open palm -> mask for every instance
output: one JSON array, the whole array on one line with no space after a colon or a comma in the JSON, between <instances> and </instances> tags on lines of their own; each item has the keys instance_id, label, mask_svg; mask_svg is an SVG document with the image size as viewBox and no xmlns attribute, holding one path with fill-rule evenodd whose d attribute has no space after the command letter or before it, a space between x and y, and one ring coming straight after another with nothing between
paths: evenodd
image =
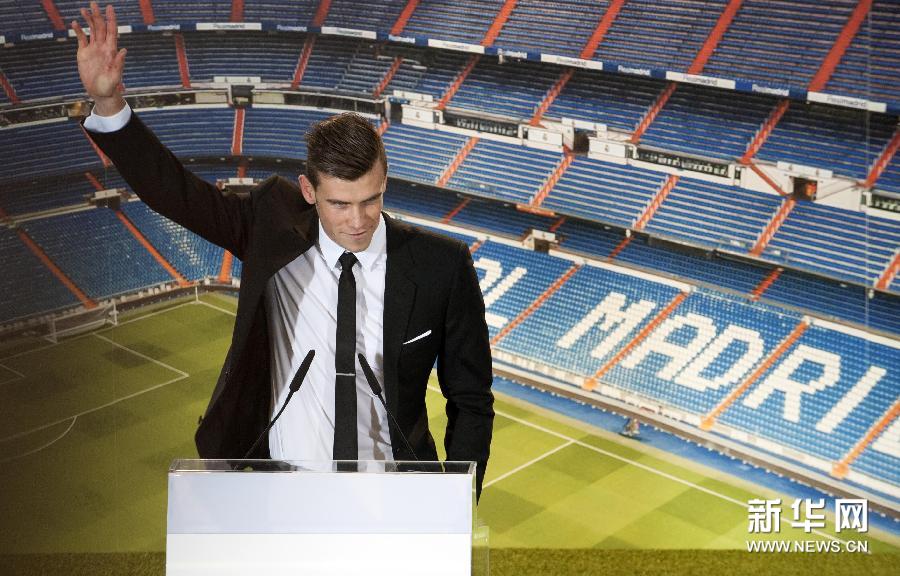
<instances>
[{"instance_id":1,"label":"open palm","mask_svg":"<svg viewBox=\"0 0 900 576\"><path fill-rule=\"evenodd\" d=\"M117 26L115 12L112 5L107 5L105 19L96 2L91 2L90 10L82 8L81 13L90 28L90 37L87 36L77 21L71 22L78 41L77 60L80 78L88 95L96 101L116 96L122 89L121 87L126 49L117 49Z\"/></svg>"}]
</instances>

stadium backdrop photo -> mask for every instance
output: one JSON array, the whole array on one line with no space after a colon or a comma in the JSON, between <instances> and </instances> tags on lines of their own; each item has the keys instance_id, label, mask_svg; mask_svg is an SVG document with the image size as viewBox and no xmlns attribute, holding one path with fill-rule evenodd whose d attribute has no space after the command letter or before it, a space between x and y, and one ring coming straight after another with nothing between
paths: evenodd
<instances>
[{"instance_id":1,"label":"stadium backdrop photo","mask_svg":"<svg viewBox=\"0 0 900 576\"><path fill-rule=\"evenodd\" d=\"M896 574L900 554L900 0L269 0L223 1L114 0L119 46L127 49L123 94L133 110L190 171L228 193L243 194L274 173L293 181L305 171L307 129L334 114L352 110L371 122L383 139L389 163L384 210L394 218L466 242L478 273L493 361L495 415L491 455L478 508L472 574ZM167 473L175 458L197 458L194 435L228 351L241 287L242 263L236 256L162 217L140 200L80 125L92 109L79 76L72 20L81 20L82 0L0 1L0 486L0 574L163 574L166 570ZM426 395L430 426L443 459L445 401L434 372Z\"/></svg>"}]
</instances>

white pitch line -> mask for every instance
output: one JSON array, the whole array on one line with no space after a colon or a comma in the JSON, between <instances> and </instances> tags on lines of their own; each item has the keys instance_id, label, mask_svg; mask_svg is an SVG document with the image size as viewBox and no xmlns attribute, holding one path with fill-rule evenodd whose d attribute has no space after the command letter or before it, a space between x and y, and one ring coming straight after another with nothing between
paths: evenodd
<instances>
[{"instance_id":1,"label":"white pitch line","mask_svg":"<svg viewBox=\"0 0 900 576\"><path fill-rule=\"evenodd\" d=\"M495 478L489 482L484 484L483 488L486 488L520 471L545 458L573 444L573 441L569 441L561 445L560 445L553 449L548 451L541 455Z\"/></svg>"},{"instance_id":2,"label":"white pitch line","mask_svg":"<svg viewBox=\"0 0 900 576\"><path fill-rule=\"evenodd\" d=\"M12 373L16 376L13 378L8 380L0 381L0 386L4 385L24 379L25 375L18 371L4 364L0 363L0 367Z\"/></svg>"},{"instance_id":3,"label":"white pitch line","mask_svg":"<svg viewBox=\"0 0 900 576\"><path fill-rule=\"evenodd\" d=\"M5 442L26 436L33 433L85 415L90 414L119 403L142 395L156 390L185 379L189 376L187 374L167 381L116 399L99 406L60 419L53 422L36 427L29 430L17 433L0 439L0 443Z\"/></svg>"},{"instance_id":4,"label":"white pitch line","mask_svg":"<svg viewBox=\"0 0 900 576\"><path fill-rule=\"evenodd\" d=\"M632 465L657 475L735 504L746 510L749 504L681 478L619 455L570 437L566 435L500 411L494 413L521 424L571 442L572 443L612 458ZM813 529L813 533L835 541L846 543L846 541L829 534ZM427 387L433 391L440 393L439 389L432 386Z\"/></svg>"},{"instance_id":5,"label":"white pitch line","mask_svg":"<svg viewBox=\"0 0 900 576\"><path fill-rule=\"evenodd\" d=\"M178 374L178 377L136 392L65 418L5 437L0 439L0 443L10 441L56 425L97 411L161 388L182 380L189 377L189 374L172 366L148 356L94 332L64 341L68 342L78 339L93 336L121 349L125 350L133 354ZM3 359L11 358L39 351L56 345L47 346L22 352ZM167 312L183 305L191 304L189 302L151 314L157 314ZM133 320L140 320L150 316L145 315Z\"/></svg>"},{"instance_id":6,"label":"white pitch line","mask_svg":"<svg viewBox=\"0 0 900 576\"><path fill-rule=\"evenodd\" d=\"M18 455L0 459L0 463L4 463L23 458L41 451L51 446L60 440L68 434L74 426L77 419L77 415L70 420L72 420L70 424L63 433L56 438L45 444L39 447Z\"/></svg>"},{"instance_id":7,"label":"white pitch line","mask_svg":"<svg viewBox=\"0 0 900 576\"><path fill-rule=\"evenodd\" d=\"M195 304L191 301L160 310L143 315L120 322L116 325L96 330L89 333L82 334L53 343L35 348L30 349L0 358L0 362L30 354L40 352L64 344L77 341L91 336L96 334L108 332L113 330L120 326L143 320L150 317L169 312L188 305Z\"/></svg>"},{"instance_id":8,"label":"white pitch line","mask_svg":"<svg viewBox=\"0 0 900 576\"><path fill-rule=\"evenodd\" d=\"M200 304L219 311L232 316L236 316L236 313L226 309L209 303L201 300L199 300L194 303Z\"/></svg>"},{"instance_id":9,"label":"white pitch line","mask_svg":"<svg viewBox=\"0 0 900 576\"><path fill-rule=\"evenodd\" d=\"M118 403L158 389L189 377L189 374L172 366L148 356L96 333L92 333L91 335L112 345L176 373L180 376L168 381L128 395L68 417L46 424L0 439L0 442L4 442L25 436L30 434L78 417L100 410Z\"/></svg>"},{"instance_id":10,"label":"white pitch line","mask_svg":"<svg viewBox=\"0 0 900 576\"><path fill-rule=\"evenodd\" d=\"M83 339L91 335L89 334L82 334L71 338L46 345L26 350L1 358L0 361L4 361L43 351L57 346L64 343L72 342Z\"/></svg>"},{"instance_id":11,"label":"white pitch line","mask_svg":"<svg viewBox=\"0 0 900 576\"><path fill-rule=\"evenodd\" d=\"M107 342L119 348L127 351L153 363L177 373L183 377L188 377L189 374L163 362L159 361L116 342L104 336L95 333L93 335L97 338Z\"/></svg>"},{"instance_id":12,"label":"white pitch line","mask_svg":"<svg viewBox=\"0 0 900 576\"><path fill-rule=\"evenodd\" d=\"M189 301L160 310L155 311L119 322L115 325L97 330L95 333L107 332L128 324L146 319L155 316L173 311L186 306L192 305L195 301Z\"/></svg>"}]
</instances>

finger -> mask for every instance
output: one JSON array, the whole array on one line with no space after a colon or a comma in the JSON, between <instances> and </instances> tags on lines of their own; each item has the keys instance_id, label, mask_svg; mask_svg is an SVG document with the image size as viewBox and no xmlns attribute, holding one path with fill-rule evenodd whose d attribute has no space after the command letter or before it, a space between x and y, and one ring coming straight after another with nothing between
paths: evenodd
<instances>
[{"instance_id":1,"label":"finger","mask_svg":"<svg viewBox=\"0 0 900 576\"><path fill-rule=\"evenodd\" d=\"M81 8L81 13L89 27L90 38L90 42L93 43L96 37L95 30L94 22L89 11L85 8Z\"/></svg>"},{"instance_id":2,"label":"finger","mask_svg":"<svg viewBox=\"0 0 900 576\"><path fill-rule=\"evenodd\" d=\"M104 43L106 36L106 23L101 13L97 2L91 2L91 7L92 17L95 22L96 36L96 41L99 43Z\"/></svg>"},{"instance_id":3,"label":"finger","mask_svg":"<svg viewBox=\"0 0 900 576\"><path fill-rule=\"evenodd\" d=\"M81 49L87 46L88 40L83 30L80 25L77 21L73 21L71 25L76 35L78 43L78 48Z\"/></svg>"},{"instance_id":4,"label":"finger","mask_svg":"<svg viewBox=\"0 0 900 576\"><path fill-rule=\"evenodd\" d=\"M124 49L119 50L114 60L113 67L121 77L124 67L124 63L127 52L127 49L123 48Z\"/></svg>"},{"instance_id":5,"label":"finger","mask_svg":"<svg viewBox=\"0 0 900 576\"><path fill-rule=\"evenodd\" d=\"M112 4L108 4L106 8L107 32L107 42L112 49L115 50L117 46L117 35L118 33L117 20L114 8Z\"/></svg>"}]
</instances>

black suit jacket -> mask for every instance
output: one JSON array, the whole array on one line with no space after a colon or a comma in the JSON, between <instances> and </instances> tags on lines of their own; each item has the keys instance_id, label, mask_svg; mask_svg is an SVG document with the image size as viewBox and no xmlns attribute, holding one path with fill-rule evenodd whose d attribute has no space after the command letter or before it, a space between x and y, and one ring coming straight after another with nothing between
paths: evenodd
<instances>
[{"instance_id":1,"label":"black suit jacket","mask_svg":"<svg viewBox=\"0 0 900 576\"><path fill-rule=\"evenodd\" d=\"M302 198L298 185L273 175L246 194L226 194L189 172L134 113L129 123L119 131L104 134L88 132L140 198L152 209L234 254L243 261L242 283L230 349L208 406L194 439L201 458L241 458L267 425L272 413L270 354L264 293L266 284L276 272L315 244L319 228L316 210ZM420 460L437 460L437 452L429 428L425 401L426 387L435 359L448 419L445 440L447 459L477 461L476 485L479 497L492 435L493 407L491 357L482 296L468 247L464 243L415 228L385 215L387 250L383 324L384 386L386 401ZM389 428L395 459L411 459L394 425ZM269 458L268 444L263 441L253 457ZM402 344L430 329L430 337Z\"/></svg>"}]
</instances>

